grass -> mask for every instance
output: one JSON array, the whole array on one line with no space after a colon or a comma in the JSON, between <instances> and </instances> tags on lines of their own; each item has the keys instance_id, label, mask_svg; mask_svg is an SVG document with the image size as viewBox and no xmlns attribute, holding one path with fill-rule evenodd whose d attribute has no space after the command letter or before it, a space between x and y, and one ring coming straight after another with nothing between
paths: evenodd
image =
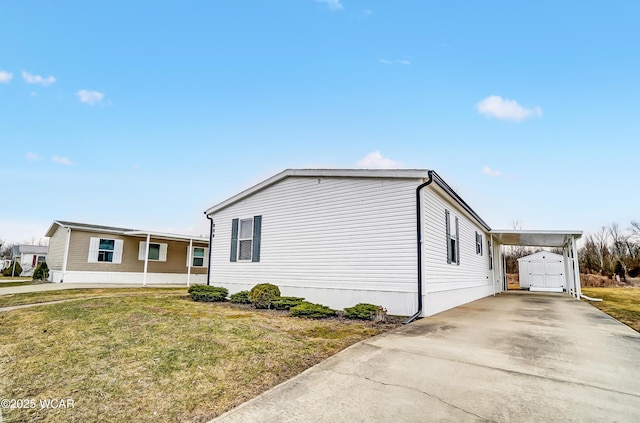
<instances>
[{"instance_id":1,"label":"grass","mask_svg":"<svg viewBox=\"0 0 640 423\"><path fill-rule=\"evenodd\" d=\"M33 285L35 281L29 280L18 280L16 281L11 281L7 282L3 281L0 281L0 288L7 287L20 286ZM40 283L42 282L37 282Z\"/></svg>"},{"instance_id":2,"label":"grass","mask_svg":"<svg viewBox=\"0 0 640 423\"><path fill-rule=\"evenodd\" d=\"M0 295L0 308L18 305L32 304L71 299L76 299L103 295L132 296L142 296L150 294L175 295L181 294L186 295L188 288L120 288L116 289L102 288L80 289L70 289L24 293Z\"/></svg>"},{"instance_id":3,"label":"grass","mask_svg":"<svg viewBox=\"0 0 640 423\"><path fill-rule=\"evenodd\" d=\"M161 292L148 292L144 295L86 299L0 313L0 398L31 399L72 398L75 407L64 409L2 409L4 422L33 421L60 422L108 421L113 422L206 421L303 371L349 345L382 332L386 328L369 324L336 320L319 321L293 318L271 311L256 311L227 304L197 303L180 296L168 296Z\"/></svg>"},{"instance_id":4,"label":"grass","mask_svg":"<svg viewBox=\"0 0 640 423\"><path fill-rule=\"evenodd\" d=\"M603 302L592 302L591 304L606 313L637 331L640 332L640 288L582 288L582 293L590 297L603 298Z\"/></svg>"}]
</instances>

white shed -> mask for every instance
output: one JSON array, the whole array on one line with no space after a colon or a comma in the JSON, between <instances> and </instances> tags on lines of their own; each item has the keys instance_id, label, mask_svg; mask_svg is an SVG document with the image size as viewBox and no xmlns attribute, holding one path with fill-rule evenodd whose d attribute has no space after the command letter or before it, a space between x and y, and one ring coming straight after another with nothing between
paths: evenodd
<instances>
[{"instance_id":1,"label":"white shed","mask_svg":"<svg viewBox=\"0 0 640 423\"><path fill-rule=\"evenodd\" d=\"M564 256L546 251L541 251L518 259L519 273L519 282L521 288L527 288L531 291L562 292L566 289L565 264Z\"/></svg>"}]
</instances>

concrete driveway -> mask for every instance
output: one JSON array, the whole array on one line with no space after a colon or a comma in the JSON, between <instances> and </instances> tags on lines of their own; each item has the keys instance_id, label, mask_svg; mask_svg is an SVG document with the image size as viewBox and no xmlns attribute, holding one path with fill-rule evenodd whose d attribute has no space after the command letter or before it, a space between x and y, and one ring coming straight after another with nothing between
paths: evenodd
<instances>
[{"instance_id":1,"label":"concrete driveway","mask_svg":"<svg viewBox=\"0 0 640 423\"><path fill-rule=\"evenodd\" d=\"M640 422L640 334L591 306L562 294L512 292L480 300L419 321L355 345L258 397L217 418L213 422L468 422L485 421L508 422Z\"/></svg>"}]
</instances>

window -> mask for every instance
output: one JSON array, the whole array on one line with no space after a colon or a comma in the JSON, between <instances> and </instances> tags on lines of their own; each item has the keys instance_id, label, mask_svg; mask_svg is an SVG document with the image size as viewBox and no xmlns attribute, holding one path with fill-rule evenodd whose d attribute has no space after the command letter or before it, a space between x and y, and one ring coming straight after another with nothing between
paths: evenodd
<instances>
[{"instance_id":1,"label":"window","mask_svg":"<svg viewBox=\"0 0 640 423\"><path fill-rule=\"evenodd\" d=\"M168 244L164 243L149 243L148 261L160 261L165 262L167 259L167 254ZM145 259L145 255L146 241L139 241L139 258L137 259L144 261Z\"/></svg>"},{"instance_id":2,"label":"window","mask_svg":"<svg viewBox=\"0 0 640 423\"><path fill-rule=\"evenodd\" d=\"M483 243L482 234L481 234L477 232L475 233L476 253L476 254L483 255Z\"/></svg>"},{"instance_id":3,"label":"window","mask_svg":"<svg viewBox=\"0 0 640 423\"><path fill-rule=\"evenodd\" d=\"M246 261L259 262L260 258L261 236L262 216L255 216L251 218L242 219L236 218L232 220L232 230L230 254L230 261L234 262L239 261Z\"/></svg>"},{"instance_id":4,"label":"window","mask_svg":"<svg viewBox=\"0 0 640 423\"><path fill-rule=\"evenodd\" d=\"M197 247L193 246L191 251L189 251L189 247L187 247L187 260L186 265L189 266L189 257L191 257L191 267L206 267L208 263L208 248L204 247Z\"/></svg>"},{"instance_id":5,"label":"window","mask_svg":"<svg viewBox=\"0 0 640 423\"><path fill-rule=\"evenodd\" d=\"M113 253L115 249L115 240L111 239L100 239L99 244L98 256L97 261L100 262L113 262Z\"/></svg>"},{"instance_id":6,"label":"window","mask_svg":"<svg viewBox=\"0 0 640 423\"><path fill-rule=\"evenodd\" d=\"M493 268L493 251L491 241L490 239L487 239L487 243L489 262L489 269L492 270Z\"/></svg>"},{"instance_id":7,"label":"window","mask_svg":"<svg viewBox=\"0 0 640 423\"><path fill-rule=\"evenodd\" d=\"M115 239L91 237L89 247L88 262L93 263L107 263L120 264L122 259L123 244L123 240L119 239Z\"/></svg>"},{"instance_id":8,"label":"window","mask_svg":"<svg viewBox=\"0 0 640 423\"><path fill-rule=\"evenodd\" d=\"M459 221L457 215L455 218L455 224L452 228L451 221L451 216L449 211L445 210L446 237L447 247L447 263L459 265L460 264L459 235Z\"/></svg>"}]
</instances>

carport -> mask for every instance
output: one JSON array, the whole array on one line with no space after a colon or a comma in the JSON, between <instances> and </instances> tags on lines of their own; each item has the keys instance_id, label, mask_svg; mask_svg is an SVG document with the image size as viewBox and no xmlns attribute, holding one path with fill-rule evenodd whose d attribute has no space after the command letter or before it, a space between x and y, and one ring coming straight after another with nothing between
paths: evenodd
<instances>
[{"instance_id":1,"label":"carport","mask_svg":"<svg viewBox=\"0 0 640 423\"><path fill-rule=\"evenodd\" d=\"M573 231L515 230L492 230L490 233L493 245L499 245L499 270L502 283L503 283L502 290L507 291L507 282L506 267L504 251L504 246L526 246L548 248L561 248L563 253L563 258L564 274L566 281L567 293L578 299L581 297L580 280L580 275L576 242L582 235L582 231Z\"/></svg>"}]
</instances>

